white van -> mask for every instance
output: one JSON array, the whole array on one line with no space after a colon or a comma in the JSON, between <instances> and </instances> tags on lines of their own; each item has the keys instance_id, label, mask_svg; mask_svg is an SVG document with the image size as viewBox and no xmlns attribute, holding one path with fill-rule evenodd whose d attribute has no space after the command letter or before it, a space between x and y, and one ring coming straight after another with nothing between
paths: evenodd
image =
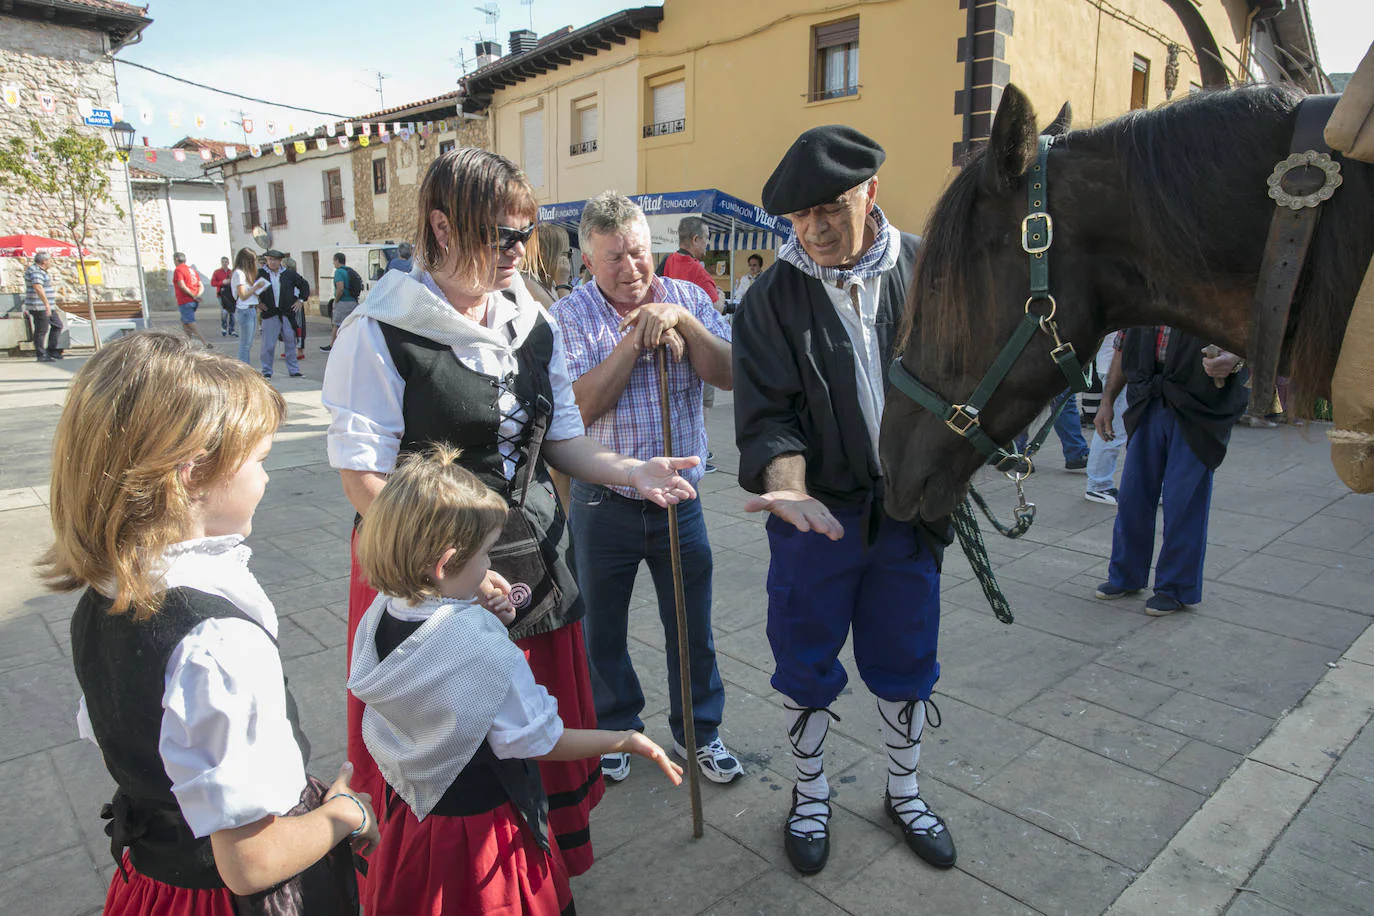
<instances>
[{"instance_id":1,"label":"white van","mask_svg":"<svg viewBox=\"0 0 1374 916\"><path fill-rule=\"evenodd\" d=\"M342 245L329 249L321 249L320 253L318 285L322 313L325 304L334 297L334 269L333 254L344 253L347 267L351 267L361 275L363 282L363 290L359 301L365 299L374 283L379 280L386 271L388 263L398 255L398 243L388 241L366 245Z\"/></svg>"}]
</instances>

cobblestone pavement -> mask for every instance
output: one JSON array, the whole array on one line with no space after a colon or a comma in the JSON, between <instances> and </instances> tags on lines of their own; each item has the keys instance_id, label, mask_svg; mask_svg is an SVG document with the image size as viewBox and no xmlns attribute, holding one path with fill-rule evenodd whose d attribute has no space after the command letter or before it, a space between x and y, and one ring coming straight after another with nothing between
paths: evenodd
<instances>
[{"instance_id":1,"label":"cobblestone pavement","mask_svg":"<svg viewBox=\"0 0 1374 916\"><path fill-rule=\"evenodd\" d=\"M928 734L922 761L923 793L949 821L961 852L957 868L938 873L914 859L882 812L883 762L876 709L860 685L840 698L826 758L836 801L832 857L822 874L802 880L789 869L779 842L791 767L764 626L767 547L761 519L741 511L729 396L723 394L708 419L719 472L700 487L715 558L714 625L727 702L723 737L745 762L747 777L726 788L704 783L706 837L692 841L687 798L639 762L626 782L610 787L592 822L598 864L574 884L580 911L589 914L1086 913L1368 913L1373 909L1374 781L1370 719L1374 683L1374 604L1374 499L1345 492L1329 466L1323 429L1236 430L1230 455L1218 474L1210 526L1204 602L1194 610L1158 620L1144 616L1141 600L1094 601L1091 588L1105 576L1114 510L1082 500L1083 477L1057 469L1054 443L1029 487L1040 517L1024 540L987 539L1000 578L1018 616L1012 627L996 622L957 550L945 564L939 703L945 726ZM111 786L94 746L76 739L68 627L74 596L44 593L31 564L49 537L45 500L49 443L67 382L81 359L46 365L0 359L0 663L0 857L0 913L64 916L98 912L113 867L97 813ZM278 606L286 669L315 749L312 771L331 775L344 756L343 678L349 532L352 513L323 454L327 416L318 403L324 335L315 327L303 379L275 379L291 408L268 464L273 478L254 523L252 568ZM632 653L646 686L648 733L669 741L663 635L646 573L631 612ZM1006 485L989 477L984 483L995 507L1011 505Z\"/></svg>"}]
</instances>

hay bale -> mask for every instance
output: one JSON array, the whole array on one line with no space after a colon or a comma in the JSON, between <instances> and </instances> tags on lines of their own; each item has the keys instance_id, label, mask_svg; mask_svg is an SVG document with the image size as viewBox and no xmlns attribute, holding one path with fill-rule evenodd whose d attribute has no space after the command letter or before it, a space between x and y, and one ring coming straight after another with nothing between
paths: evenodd
<instances>
[{"instance_id":1,"label":"hay bale","mask_svg":"<svg viewBox=\"0 0 1374 916\"><path fill-rule=\"evenodd\" d=\"M1347 326L1332 384L1334 428L1327 433L1331 441L1333 467L1342 480L1356 493L1374 493L1374 260L1371 260Z\"/></svg>"}]
</instances>

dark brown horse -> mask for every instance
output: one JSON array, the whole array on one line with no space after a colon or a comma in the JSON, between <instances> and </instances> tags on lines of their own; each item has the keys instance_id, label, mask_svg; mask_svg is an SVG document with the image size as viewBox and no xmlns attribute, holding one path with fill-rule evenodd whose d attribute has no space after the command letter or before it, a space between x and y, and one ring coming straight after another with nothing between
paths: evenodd
<instances>
[{"instance_id":1,"label":"dark brown horse","mask_svg":"<svg viewBox=\"0 0 1374 916\"><path fill-rule=\"evenodd\" d=\"M1070 132L1068 105L1045 133L1057 135L1048 157L1048 209L1055 223L1048 278L1060 332L1088 363L1106 331L1156 323L1182 328L1244 356L1261 256L1275 204L1267 195L1266 177L1288 153L1300 93L1274 84L1199 93L1151 111L1139 111L1091 129ZM975 153L938 202L928 223L907 313L903 367L953 404L968 397L1022 318L1030 284L1027 254L1022 250L1021 225L1027 212L1026 171L1035 162L1038 131L1035 114L1025 95L1010 85L1003 95L986 150ZM1344 184L1324 208L1295 299L1283 349L1283 372L1293 378L1296 399L1330 396L1330 381L1354 297L1374 247L1374 167L1348 160L1342 163ZM935 519L950 513L985 458L926 409L891 388L881 430L881 455L887 482L887 508L895 517ZM983 428L996 442L1009 442L1066 384L1048 355L1052 340L1038 332L980 415Z\"/></svg>"}]
</instances>

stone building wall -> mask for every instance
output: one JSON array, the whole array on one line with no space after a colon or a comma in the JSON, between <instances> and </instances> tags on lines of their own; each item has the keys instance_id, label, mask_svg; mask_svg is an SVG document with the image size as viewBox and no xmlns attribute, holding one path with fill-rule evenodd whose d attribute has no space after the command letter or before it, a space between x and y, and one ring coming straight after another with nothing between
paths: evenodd
<instances>
[{"instance_id":1,"label":"stone building wall","mask_svg":"<svg viewBox=\"0 0 1374 916\"><path fill-rule=\"evenodd\" d=\"M139 250L144 268L146 291L150 310L172 310L176 305L171 283L171 272L164 266L172 262L172 249L161 188L155 187L135 187L134 192L134 216L137 227Z\"/></svg>"},{"instance_id":2,"label":"stone building wall","mask_svg":"<svg viewBox=\"0 0 1374 916\"><path fill-rule=\"evenodd\" d=\"M31 138L30 120L57 133L69 125L82 125L76 100L84 98L103 108L117 103L114 67L106 55L109 43L106 34L54 23L36 22L0 14L0 83L15 83L20 87L21 103L17 109L0 103L0 144L15 136ZM119 216L113 204L99 207L92 215L87 245L101 262L104 286L92 289L97 299L137 299L138 283L129 218ZM43 213L31 195L20 189L0 189L0 212L6 232L25 232L63 239L68 235L61 222ZM52 259L60 300L85 300L79 274L60 259ZM110 193L121 209L127 206L126 170L112 156ZM22 262L6 259L0 293L19 292L22 288ZM55 97L55 112L45 115L38 100L44 92ZM82 130L110 139L106 128L78 126Z\"/></svg>"},{"instance_id":3,"label":"stone building wall","mask_svg":"<svg viewBox=\"0 0 1374 916\"><path fill-rule=\"evenodd\" d=\"M415 135L407 141L396 139L384 144L373 141L367 148L355 146L352 153L355 230L358 241L363 244L386 241L412 241L416 225L419 187L430 165L438 157L440 144L446 141L456 141L458 146L488 147L486 119L456 119L451 116L447 120L449 130L443 133L433 132L427 137ZM373 196L372 160L385 157L387 164L387 194Z\"/></svg>"}]
</instances>

